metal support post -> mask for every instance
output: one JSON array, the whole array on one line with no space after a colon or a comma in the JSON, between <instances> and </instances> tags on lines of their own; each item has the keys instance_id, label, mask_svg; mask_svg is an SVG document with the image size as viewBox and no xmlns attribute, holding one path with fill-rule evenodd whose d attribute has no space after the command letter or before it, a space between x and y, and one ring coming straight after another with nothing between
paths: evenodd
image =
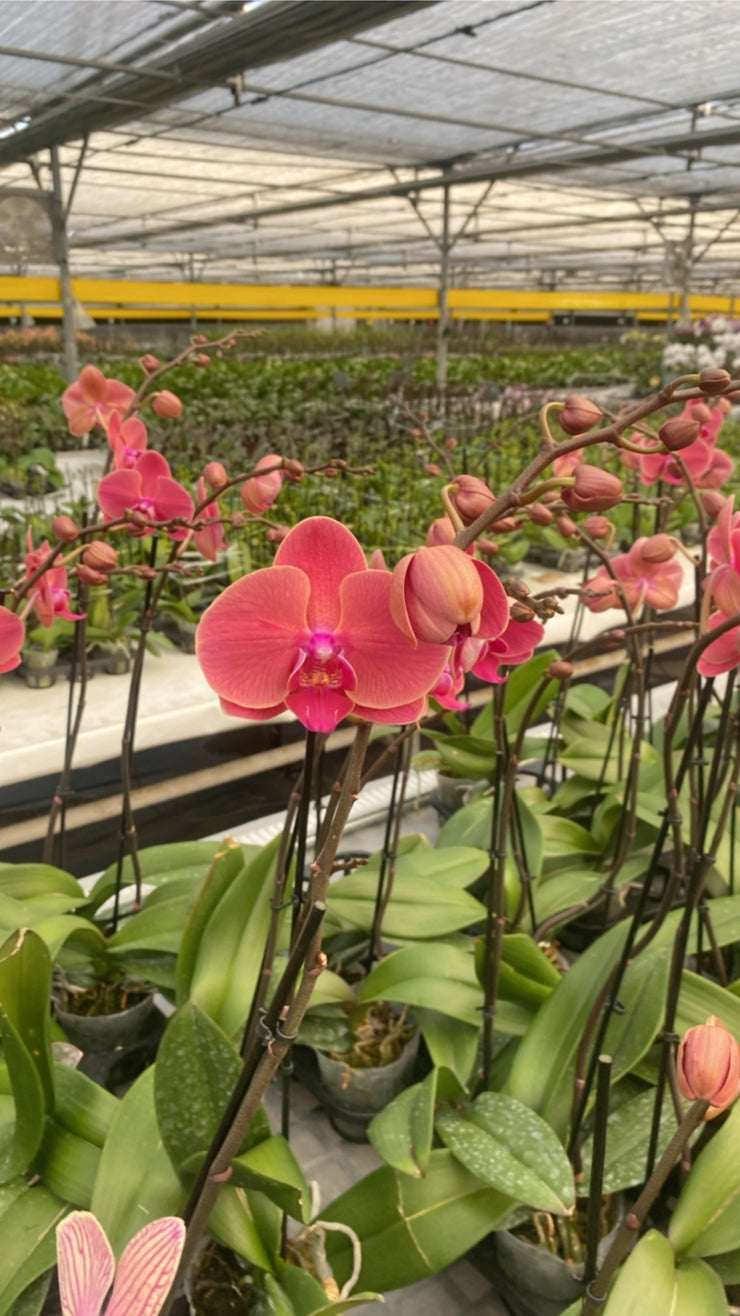
<instances>
[{"instance_id":1,"label":"metal support post","mask_svg":"<svg viewBox=\"0 0 740 1316\"><path fill-rule=\"evenodd\" d=\"M437 363L436 378L437 388L442 392L447 386L447 358L449 323L448 303L449 257L451 248L450 235L450 187L447 183L443 189L443 217L440 247L439 311L437 341Z\"/></svg>"},{"instance_id":2,"label":"metal support post","mask_svg":"<svg viewBox=\"0 0 740 1316\"><path fill-rule=\"evenodd\" d=\"M50 150L52 181L52 189L49 199L49 207L54 255L58 266L63 314L63 336L65 367L65 373L69 384L75 380L79 372L76 338L74 303L70 272L65 210L58 150L57 146L52 146Z\"/></svg>"}]
</instances>

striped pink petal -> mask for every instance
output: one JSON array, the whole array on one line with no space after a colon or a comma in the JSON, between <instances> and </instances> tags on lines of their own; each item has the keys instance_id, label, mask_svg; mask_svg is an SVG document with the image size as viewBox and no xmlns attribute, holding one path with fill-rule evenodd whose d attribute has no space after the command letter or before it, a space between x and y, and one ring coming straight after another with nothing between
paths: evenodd
<instances>
[{"instance_id":1,"label":"striped pink petal","mask_svg":"<svg viewBox=\"0 0 740 1316\"><path fill-rule=\"evenodd\" d=\"M56 1228L59 1288L63 1316L99 1316L106 1295L113 1281L115 1266L113 1253L104 1231L94 1215L89 1212L77 1211L69 1214Z\"/></svg>"},{"instance_id":2,"label":"striped pink petal","mask_svg":"<svg viewBox=\"0 0 740 1316\"><path fill-rule=\"evenodd\" d=\"M106 1316L158 1316L176 1276L186 1233L184 1221L177 1217L165 1217L151 1222L138 1232L126 1247L117 1268L113 1290Z\"/></svg>"}]
</instances>

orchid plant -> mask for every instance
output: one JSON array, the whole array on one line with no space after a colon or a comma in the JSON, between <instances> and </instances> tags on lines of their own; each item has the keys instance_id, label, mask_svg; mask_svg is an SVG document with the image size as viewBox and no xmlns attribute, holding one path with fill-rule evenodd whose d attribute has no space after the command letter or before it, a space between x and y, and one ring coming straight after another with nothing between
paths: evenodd
<instances>
[{"instance_id":1,"label":"orchid plant","mask_svg":"<svg viewBox=\"0 0 740 1316\"><path fill-rule=\"evenodd\" d=\"M331 516L311 516L287 531L272 509L305 479L367 477L339 459L312 468L270 452L237 476L209 461L192 491L174 477L166 457L149 446L145 408L170 424L181 418L180 398L160 384L167 367L147 355L138 391L88 365L62 398L71 433L104 432L110 465L97 490L100 515L85 526L61 515L6 591L0 613L0 671L17 665L27 622L75 621L83 680L46 843L51 861L83 712L88 591L130 574L143 586L142 617L122 742L123 839L118 856L85 903L73 878L53 867L36 874L22 910L23 874L0 873L6 901L19 900L17 928L0 954L0 1027L14 1109L1 1173L19 1199L27 1191L45 1229L73 1204L57 1231L64 1316L97 1316L113 1281L108 1313L167 1313L207 1229L258 1268L275 1309L306 1316L368 1299L346 1287L393 1288L447 1264L490 1229L538 1212L569 1220L578 1196L588 1199L583 1312L600 1303L673 1165L706 1115L729 1106L737 1094L739 1020L730 948L737 939L734 800L740 773L734 674L740 663L740 514L720 492L734 463L716 444L737 385L718 367L673 380L651 397L608 417L586 398L544 401L540 450L508 488L495 493L483 478L455 468L456 444L439 447L441 511L424 543L389 565ZM275 560L227 586L202 616L195 645L204 674L227 713L259 722L287 710L307 729L305 765L280 840L253 855L228 842L197 857L139 855L130 791L136 717L148 633L168 577L187 578L186 548L213 562L245 525L264 526ZM357 1002L398 1001L416 1010L432 1062L428 1075L381 1113L370 1135L387 1164L311 1219L308 1190L285 1137L266 1128L260 1102L311 1008L348 999L327 954L358 931L367 939ZM156 1060L119 1104L53 1060L47 1032L51 968L81 936L121 962L138 950L177 1007ZM447 824L436 847L391 838L367 871L337 856L352 804L368 775L392 759L407 774L408 747L419 726L431 726L443 755L484 759L487 791ZM576 590L579 613L601 618L607 630L584 640L575 628L564 653L533 654L563 602L557 587L536 597L522 580L502 581L482 555L527 521L586 547L589 566ZM740 1132L734 1113L698 1156L680 1199L665 1265L668 1286L692 1253L738 1269L730 1237ZM706 534L690 569L699 580L684 671L663 718L652 709L649 676L657 643L687 579L669 517L687 499ZM351 747L307 863L307 821L324 740L345 719L355 728ZM604 1191L633 1186L648 1181L608 1261L598 1268L596 1227ZM572 681L582 660L606 649L626 656L614 697ZM585 913L604 916L591 945L567 972L552 937ZM471 676L491 686L491 698L471 731L445 739L432 726L438 714L466 716ZM721 1137L727 1192L708 1219L693 1188ZM607 1304L609 1316L628 1313L649 1233L618 1275ZM626 510L654 523L610 554ZM175 360L205 367L218 344L195 341ZM393 739L367 767L373 723ZM691 1282L710 1295L717 1286L703 1259ZM117 546L140 542L145 557L124 565ZM99 927L96 911L113 895L113 926ZM133 917L122 922L121 893L134 884ZM550 725L534 751L532 730L549 708ZM305 1232L286 1242L283 1216L299 1221ZM520 788L520 766L537 758L531 785ZM416 1228L389 1247L399 1216ZM603 1139L612 1116L621 1131L605 1153ZM12 1239L23 1231L13 1197ZM699 971L685 967L691 938ZM137 1233L142 1209L158 1218ZM41 1275L47 1252L23 1273Z\"/></svg>"}]
</instances>

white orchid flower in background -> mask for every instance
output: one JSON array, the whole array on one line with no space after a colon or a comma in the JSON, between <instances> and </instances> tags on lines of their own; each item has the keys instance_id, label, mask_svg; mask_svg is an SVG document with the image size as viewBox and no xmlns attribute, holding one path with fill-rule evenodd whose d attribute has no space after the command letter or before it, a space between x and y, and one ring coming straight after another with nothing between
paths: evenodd
<instances>
[{"instance_id":1,"label":"white orchid flower in background","mask_svg":"<svg viewBox=\"0 0 740 1316\"><path fill-rule=\"evenodd\" d=\"M102 1227L91 1212L77 1211L69 1214L57 1227L57 1255L60 1296L63 1316L100 1316L107 1293L114 1285L104 1316L158 1316L176 1275L184 1242L186 1229L183 1221L176 1217L160 1218L145 1225L127 1244L117 1268L111 1246Z\"/></svg>"}]
</instances>

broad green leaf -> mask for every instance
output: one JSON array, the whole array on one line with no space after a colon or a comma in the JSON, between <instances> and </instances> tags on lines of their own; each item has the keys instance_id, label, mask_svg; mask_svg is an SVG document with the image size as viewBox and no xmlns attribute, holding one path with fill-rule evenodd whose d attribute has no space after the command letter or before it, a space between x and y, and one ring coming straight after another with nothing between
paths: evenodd
<instances>
[{"instance_id":1,"label":"broad green leaf","mask_svg":"<svg viewBox=\"0 0 740 1316\"><path fill-rule=\"evenodd\" d=\"M512 1067L509 1084L510 1093L546 1119L560 1136L564 1137L568 1127L572 1106L576 1056L590 1011L618 956L628 929L624 924L618 924L593 943L567 973L538 1012L532 1025L520 1045ZM668 964L667 951L658 953L653 945L627 968L620 994L626 1012L611 1019L604 1049L613 1056L612 1077L615 1082L647 1052L661 1022Z\"/></svg>"},{"instance_id":2,"label":"broad green leaf","mask_svg":"<svg viewBox=\"0 0 740 1316\"><path fill-rule=\"evenodd\" d=\"M608 1130L603 1188L604 1193L615 1193L643 1183L655 1104L655 1090L651 1088L609 1111ZM657 1155L662 1154L676 1130L676 1116L670 1096L666 1095L662 1108ZM593 1140L590 1135L582 1144L582 1167L584 1178L581 1187L582 1195L587 1195L590 1178Z\"/></svg>"},{"instance_id":3,"label":"broad green leaf","mask_svg":"<svg viewBox=\"0 0 740 1316\"><path fill-rule=\"evenodd\" d=\"M504 937L499 977L499 996L535 1012L559 982L560 975L541 950L527 934L511 934ZM476 938L475 954L476 972L482 987L485 982L485 938Z\"/></svg>"},{"instance_id":4,"label":"broad green leaf","mask_svg":"<svg viewBox=\"0 0 740 1316\"><path fill-rule=\"evenodd\" d=\"M425 1172L431 1150L434 1130L434 1113L437 1096L438 1071L434 1068L422 1082L404 1090L372 1120L368 1128L368 1139L387 1163L412 1176L420 1178Z\"/></svg>"},{"instance_id":5,"label":"broad green leaf","mask_svg":"<svg viewBox=\"0 0 740 1316\"><path fill-rule=\"evenodd\" d=\"M106 941L99 929L82 916L69 914L57 914L34 920L34 930L47 946L50 959L54 961L66 962L65 957L68 951L82 954L86 961L105 952Z\"/></svg>"},{"instance_id":6,"label":"broad green leaf","mask_svg":"<svg viewBox=\"0 0 740 1316\"><path fill-rule=\"evenodd\" d=\"M14 1118L0 1125L0 1184L8 1183L20 1173L30 1170L41 1143L45 1124L44 1096L39 1074L31 1056L2 1006L0 1006L0 1037L13 1091Z\"/></svg>"},{"instance_id":7,"label":"broad green leaf","mask_svg":"<svg viewBox=\"0 0 740 1316\"><path fill-rule=\"evenodd\" d=\"M480 739L468 734L453 735L429 730L425 730L424 734L433 740L441 761L441 769L458 778L474 782L492 780L496 760L496 746L489 740Z\"/></svg>"},{"instance_id":8,"label":"broad green leaf","mask_svg":"<svg viewBox=\"0 0 740 1316\"><path fill-rule=\"evenodd\" d=\"M197 1154L203 1155L210 1144L242 1069L240 1058L228 1038L206 1014L191 1002L172 1015L161 1042L154 1071L154 1090L158 1126L167 1152L177 1170Z\"/></svg>"},{"instance_id":9,"label":"broad green leaf","mask_svg":"<svg viewBox=\"0 0 740 1316\"><path fill-rule=\"evenodd\" d=\"M53 1271L49 1270L32 1281L13 1303L9 1311L9 1316L40 1316L44 1308L49 1290Z\"/></svg>"},{"instance_id":10,"label":"broad green leaf","mask_svg":"<svg viewBox=\"0 0 740 1316\"><path fill-rule=\"evenodd\" d=\"M504 703L506 725L510 739L519 731L522 720L530 706L533 695L541 678L553 661L557 660L559 656L556 650L553 649L537 653L525 663L513 670L508 677L505 690ZM549 680L529 717L530 726L537 721L557 692L558 683Z\"/></svg>"},{"instance_id":11,"label":"broad green leaf","mask_svg":"<svg viewBox=\"0 0 740 1316\"><path fill-rule=\"evenodd\" d=\"M0 864L0 893L27 901L51 893L73 896L79 904L85 899L83 890L78 881L70 874L54 866L41 863Z\"/></svg>"},{"instance_id":12,"label":"broad green leaf","mask_svg":"<svg viewBox=\"0 0 740 1316\"><path fill-rule=\"evenodd\" d=\"M194 884L187 880L175 879L151 893L154 900L146 899L141 910L126 920L118 931L108 941L109 953L128 952L138 949L155 950L177 955L181 943L182 931L186 923L195 898Z\"/></svg>"},{"instance_id":13,"label":"broad green leaf","mask_svg":"<svg viewBox=\"0 0 740 1316\"><path fill-rule=\"evenodd\" d=\"M675 1028L676 1032L682 1035L692 1026L705 1023L708 1017L712 1014L719 1018L736 1037L740 1036L740 1000L733 994L709 979L700 976L688 970L682 972L681 985Z\"/></svg>"},{"instance_id":14,"label":"broad green leaf","mask_svg":"<svg viewBox=\"0 0 740 1316\"><path fill-rule=\"evenodd\" d=\"M571 1212L575 1201L572 1171L561 1144L547 1123L519 1102L501 1093L485 1092L460 1111L446 1106L437 1113L435 1127L444 1144L466 1168L488 1185L533 1208L562 1214Z\"/></svg>"},{"instance_id":15,"label":"broad green leaf","mask_svg":"<svg viewBox=\"0 0 740 1316\"><path fill-rule=\"evenodd\" d=\"M383 936L389 940L414 940L447 935L485 918L485 907L466 891L430 878L404 876L397 873L393 882L392 893L383 917L382 928ZM359 870L331 885L329 896L332 912L366 932L371 930L377 898L377 876Z\"/></svg>"},{"instance_id":16,"label":"broad green leaf","mask_svg":"<svg viewBox=\"0 0 740 1316\"><path fill-rule=\"evenodd\" d=\"M78 1208L89 1209L93 1187L100 1157L100 1149L90 1142L67 1131L53 1118L47 1121L42 1145L35 1161L34 1168L47 1188L63 1200Z\"/></svg>"},{"instance_id":17,"label":"broad green leaf","mask_svg":"<svg viewBox=\"0 0 740 1316\"><path fill-rule=\"evenodd\" d=\"M491 843L491 817L492 805L490 797L478 796L456 811L443 825L437 838L436 846L438 850L451 846L467 846L487 851Z\"/></svg>"},{"instance_id":18,"label":"broad green leaf","mask_svg":"<svg viewBox=\"0 0 740 1316\"><path fill-rule=\"evenodd\" d=\"M381 1292L409 1284L435 1274L465 1254L477 1241L504 1222L515 1204L509 1198L482 1184L445 1150L436 1150L431 1153L426 1175L418 1180L386 1166L374 1171L321 1211L322 1219L344 1222L358 1234L362 1247L362 1264L357 1287ZM328 1257L339 1283L345 1282L352 1270L352 1249L348 1238L331 1232L326 1239Z\"/></svg>"},{"instance_id":19,"label":"broad green leaf","mask_svg":"<svg viewBox=\"0 0 740 1316\"><path fill-rule=\"evenodd\" d=\"M356 992L358 1000L364 1002L380 999L400 1001L436 1010L477 1028L481 1021L482 994L475 972L473 955L465 949L443 943L429 942L403 948L385 957L367 976Z\"/></svg>"},{"instance_id":20,"label":"broad green leaf","mask_svg":"<svg viewBox=\"0 0 740 1316\"><path fill-rule=\"evenodd\" d=\"M209 919L227 890L244 865L244 849L228 837L214 854L204 881L189 915L181 940L176 969L176 1000L178 1005L182 1005L189 995L192 976L201 939Z\"/></svg>"},{"instance_id":21,"label":"broad green leaf","mask_svg":"<svg viewBox=\"0 0 740 1316\"><path fill-rule=\"evenodd\" d=\"M274 884L274 868L280 837L276 838L246 862L221 897L203 929L196 955L190 986L190 997L231 1037L244 1025L258 980L261 966L259 948L263 946L271 918L270 901Z\"/></svg>"},{"instance_id":22,"label":"broad green leaf","mask_svg":"<svg viewBox=\"0 0 740 1316\"><path fill-rule=\"evenodd\" d=\"M354 1004L356 998L353 990L345 980L329 969L325 969L318 977L311 998L311 1009L323 1005L335 1003L339 1004L344 1003Z\"/></svg>"},{"instance_id":23,"label":"broad green leaf","mask_svg":"<svg viewBox=\"0 0 740 1316\"><path fill-rule=\"evenodd\" d=\"M604 1310L604 1316L659 1316L674 1316L675 1284L675 1260L673 1250L667 1239L655 1230L650 1230L638 1243L617 1275ZM699 1308L692 1316L699 1316Z\"/></svg>"},{"instance_id":24,"label":"broad green leaf","mask_svg":"<svg viewBox=\"0 0 740 1316\"><path fill-rule=\"evenodd\" d=\"M328 1300L321 1286L315 1278L300 1267L279 1261L277 1268L279 1287L270 1275L266 1276L265 1287L275 1307L275 1316L339 1316L344 1311L373 1302L379 1297L375 1293L354 1293L348 1298L334 1302ZM285 1306L286 1298L291 1306Z\"/></svg>"},{"instance_id":25,"label":"broad green leaf","mask_svg":"<svg viewBox=\"0 0 740 1316\"><path fill-rule=\"evenodd\" d=\"M149 1067L135 1082L120 1102L101 1153L90 1208L104 1227L115 1254L118 1258L126 1244L148 1220L178 1213L183 1203L184 1191L165 1149L157 1125L154 1100L154 1067Z\"/></svg>"},{"instance_id":26,"label":"broad green leaf","mask_svg":"<svg viewBox=\"0 0 740 1316\"><path fill-rule=\"evenodd\" d=\"M468 1085L476 1062L480 1032L480 1021L474 1025L464 1023L438 1011L425 1009L416 1005L414 1012L433 1064L437 1069L451 1071L464 1089Z\"/></svg>"},{"instance_id":27,"label":"broad green leaf","mask_svg":"<svg viewBox=\"0 0 740 1316\"><path fill-rule=\"evenodd\" d=\"M200 875L204 878L216 852L225 843L218 841L188 841L147 848L140 851L138 857L143 880L147 884L157 886L174 878L182 878L190 874L195 877ZM92 914L114 894L116 886L117 866L115 861L101 874L89 895L85 907L85 913ZM122 866L122 886L128 886L134 884L135 876L131 858L127 855Z\"/></svg>"},{"instance_id":28,"label":"broad green leaf","mask_svg":"<svg viewBox=\"0 0 740 1316\"><path fill-rule=\"evenodd\" d=\"M409 853L401 854L396 858L394 879L409 877L430 880L454 888L465 889L486 871L489 863L487 851L470 846L461 845L440 847L433 849L428 845L417 845ZM373 856L357 875L373 875L376 881L380 863L379 858ZM333 883L332 894L340 888L341 883Z\"/></svg>"},{"instance_id":29,"label":"broad green leaf","mask_svg":"<svg viewBox=\"0 0 740 1316\"><path fill-rule=\"evenodd\" d=\"M54 1063L53 1072L56 1097L54 1116L60 1126L102 1148L113 1118L119 1106L118 1099L77 1069L62 1064Z\"/></svg>"},{"instance_id":30,"label":"broad green leaf","mask_svg":"<svg viewBox=\"0 0 740 1316\"><path fill-rule=\"evenodd\" d=\"M679 1261L675 1276L675 1294L674 1305L671 1309L671 1316L718 1316L728 1316L728 1306L723 1285L718 1276L711 1267L701 1260L687 1258Z\"/></svg>"},{"instance_id":31,"label":"broad green leaf","mask_svg":"<svg viewBox=\"0 0 740 1316\"><path fill-rule=\"evenodd\" d=\"M730 1252L711 1256L709 1263L725 1286L734 1285L740 1283L740 1246Z\"/></svg>"},{"instance_id":32,"label":"broad green leaf","mask_svg":"<svg viewBox=\"0 0 740 1316\"><path fill-rule=\"evenodd\" d=\"M311 1213L311 1192L295 1157L287 1141L280 1135L274 1135L254 1146L234 1159L233 1163L234 1182L236 1186L261 1192L288 1214L305 1224L309 1221Z\"/></svg>"},{"instance_id":33,"label":"broad green leaf","mask_svg":"<svg viewBox=\"0 0 740 1316\"><path fill-rule=\"evenodd\" d=\"M45 1111L52 1111L54 1103L54 1090L51 1065L49 1000L51 988L51 962L45 942L35 933L26 929L10 937L0 948L0 1006L8 1021L31 1058L37 1072L43 1094Z\"/></svg>"},{"instance_id":34,"label":"broad green leaf","mask_svg":"<svg viewBox=\"0 0 740 1316\"><path fill-rule=\"evenodd\" d=\"M566 708L577 716L587 720L598 717L608 706L610 699L609 694L600 687L586 682L579 682L569 686L566 696Z\"/></svg>"},{"instance_id":35,"label":"broad green leaf","mask_svg":"<svg viewBox=\"0 0 740 1316\"><path fill-rule=\"evenodd\" d=\"M209 1218L209 1231L219 1241L260 1269L268 1272L274 1268L276 1256L272 1248L266 1246L263 1229L259 1225L252 1195L228 1183L221 1188ZM275 1227L275 1243L279 1246L281 1214L272 1203L268 1203Z\"/></svg>"},{"instance_id":36,"label":"broad green leaf","mask_svg":"<svg viewBox=\"0 0 740 1316\"><path fill-rule=\"evenodd\" d=\"M56 1262L56 1226L68 1212L69 1207L38 1183L14 1200L0 1217L2 1229L2 1247L0 1251L0 1316L7 1316L15 1302L31 1283L51 1268Z\"/></svg>"},{"instance_id":37,"label":"broad green leaf","mask_svg":"<svg viewBox=\"0 0 740 1316\"><path fill-rule=\"evenodd\" d=\"M574 821L550 813L541 815L538 821L542 832L545 870L554 858L573 855L599 854L599 848L591 834Z\"/></svg>"},{"instance_id":38,"label":"broad green leaf","mask_svg":"<svg viewBox=\"0 0 740 1316\"><path fill-rule=\"evenodd\" d=\"M677 1252L695 1256L710 1256L729 1251L736 1247L740 1229L740 1103L736 1103L726 1121L697 1157L683 1186L669 1225L669 1236Z\"/></svg>"}]
</instances>

